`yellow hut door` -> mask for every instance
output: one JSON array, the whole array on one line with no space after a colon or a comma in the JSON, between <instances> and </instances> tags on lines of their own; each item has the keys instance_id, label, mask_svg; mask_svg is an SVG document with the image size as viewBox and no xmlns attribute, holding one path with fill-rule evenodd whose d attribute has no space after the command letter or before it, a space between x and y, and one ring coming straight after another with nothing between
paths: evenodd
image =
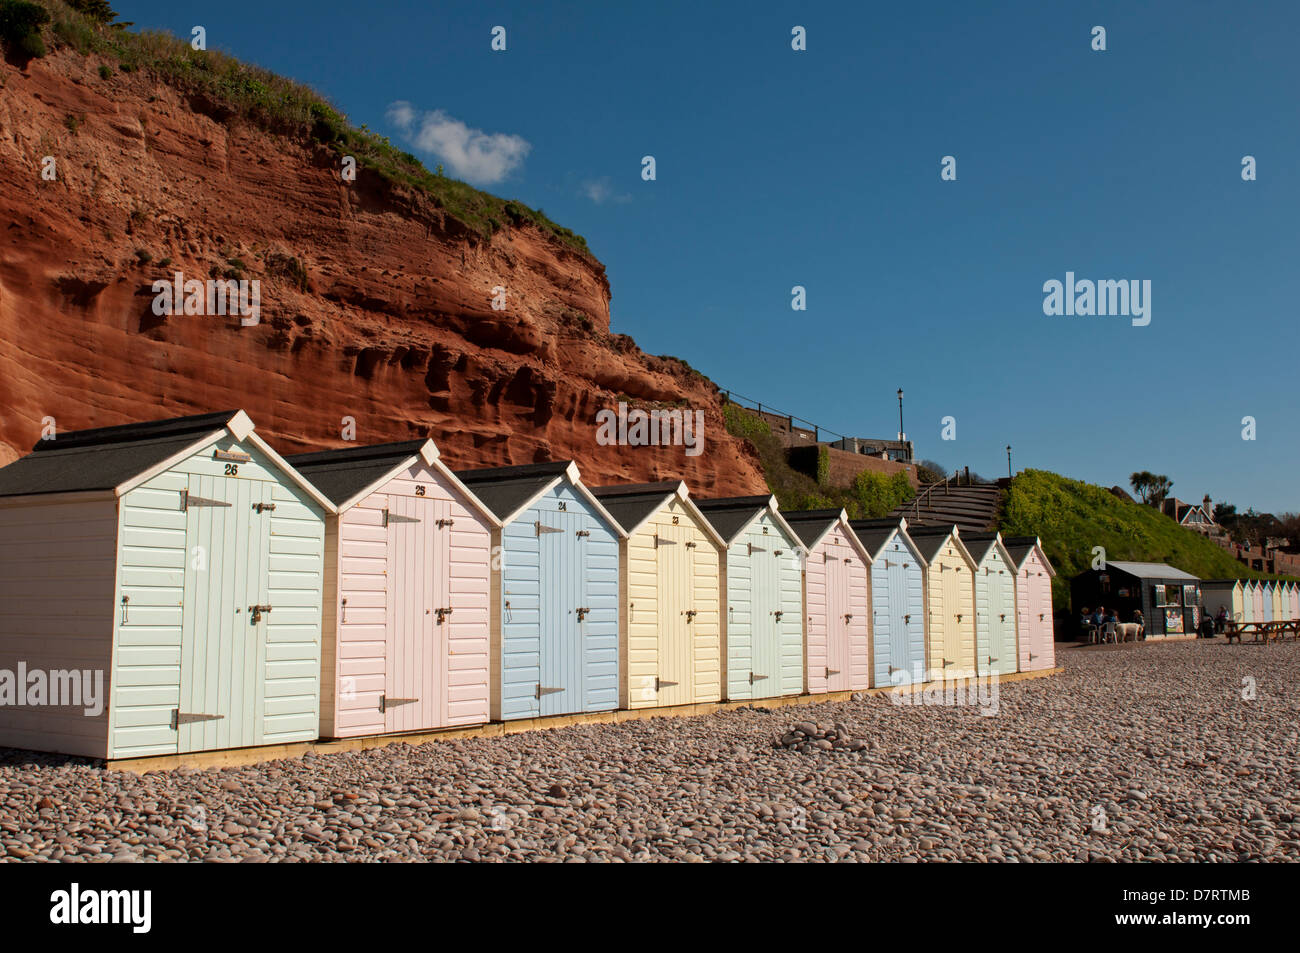
<instances>
[{"instance_id":1,"label":"yellow hut door","mask_svg":"<svg viewBox=\"0 0 1300 953\"><path fill-rule=\"evenodd\" d=\"M661 706L688 704L693 701L693 622L695 611L693 596L693 534L687 525L660 525L657 530L656 542L658 641L657 703Z\"/></svg>"}]
</instances>

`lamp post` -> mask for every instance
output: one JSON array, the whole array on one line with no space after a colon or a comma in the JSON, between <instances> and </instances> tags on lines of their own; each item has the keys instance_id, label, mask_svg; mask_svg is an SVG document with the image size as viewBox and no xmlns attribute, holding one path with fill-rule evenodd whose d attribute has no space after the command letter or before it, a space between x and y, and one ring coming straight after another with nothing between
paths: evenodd
<instances>
[{"instance_id":1,"label":"lamp post","mask_svg":"<svg viewBox=\"0 0 1300 953\"><path fill-rule=\"evenodd\" d=\"M1011 458L1011 452L1012 448L1011 445L1007 445L1006 447L1008 463L1008 477L1012 478L1013 476Z\"/></svg>"},{"instance_id":2,"label":"lamp post","mask_svg":"<svg viewBox=\"0 0 1300 953\"><path fill-rule=\"evenodd\" d=\"M905 441L905 435L903 423L903 399L904 393L901 388L897 390L897 394L899 405L899 438L900 442Z\"/></svg>"}]
</instances>

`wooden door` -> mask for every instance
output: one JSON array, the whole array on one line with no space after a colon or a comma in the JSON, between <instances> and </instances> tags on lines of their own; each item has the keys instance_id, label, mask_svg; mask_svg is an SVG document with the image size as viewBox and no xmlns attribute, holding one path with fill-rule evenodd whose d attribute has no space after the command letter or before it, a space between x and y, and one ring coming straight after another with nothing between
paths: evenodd
<instances>
[{"instance_id":1,"label":"wooden door","mask_svg":"<svg viewBox=\"0 0 1300 953\"><path fill-rule=\"evenodd\" d=\"M678 525L661 525L656 528L657 638L658 657L657 702L661 707L689 703L693 698L693 650L694 586L692 534L690 527Z\"/></svg>"}]
</instances>

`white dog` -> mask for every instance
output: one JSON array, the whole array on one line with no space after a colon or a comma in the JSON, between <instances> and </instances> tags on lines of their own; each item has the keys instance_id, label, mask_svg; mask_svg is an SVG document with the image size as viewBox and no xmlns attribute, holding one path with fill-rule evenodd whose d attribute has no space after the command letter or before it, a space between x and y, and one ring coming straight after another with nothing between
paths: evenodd
<instances>
[{"instance_id":1,"label":"white dog","mask_svg":"<svg viewBox=\"0 0 1300 953\"><path fill-rule=\"evenodd\" d=\"M1137 641L1141 634L1142 626L1137 623L1118 623L1116 626L1116 638L1118 642Z\"/></svg>"}]
</instances>

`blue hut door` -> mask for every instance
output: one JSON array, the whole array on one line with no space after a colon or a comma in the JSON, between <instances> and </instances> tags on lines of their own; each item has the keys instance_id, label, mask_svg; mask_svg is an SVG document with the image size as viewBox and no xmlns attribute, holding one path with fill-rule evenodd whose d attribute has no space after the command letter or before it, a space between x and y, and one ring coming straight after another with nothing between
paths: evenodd
<instances>
[{"instance_id":1,"label":"blue hut door","mask_svg":"<svg viewBox=\"0 0 1300 953\"><path fill-rule=\"evenodd\" d=\"M915 681L909 655L908 610L909 602L908 581L909 573L903 564L909 555L901 550L892 549L885 555L887 580L889 649L888 670L889 684L906 685Z\"/></svg>"},{"instance_id":2,"label":"blue hut door","mask_svg":"<svg viewBox=\"0 0 1300 953\"><path fill-rule=\"evenodd\" d=\"M186 564L184 580L179 703L172 713L172 728L177 732L177 752L209 750L257 744L261 741L266 643L265 636L269 599L270 484L264 481L191 474L182 504L186 512Z\"/></svg>"},{"instance_id":3,"label":"blue hut door","mask_svg":"<svg viewBox=\"0 0 1300 953\"><path fill-rule=\"evenodd\" d=\"M782 610L779 568L779 558L774 553L780 542L769 536L757 538L752 544L752 553L750 557L752 586L751 593L751 652L750 697L766 697L780 694L780 662L782 617L777 615Z\"/></svg>"},{"instance_id":4,"label":"blue hut door","mask_svg":"<svg viewBox=\"0 0 1300 953\"><path fill-rule=\"evenodd\" d=\"M539 697L540 714L546 716L582 711L585 706L585 696L582 634L587 606L583 601L585 582L582 560L584 538L577 535L584 527L581 514L565 512L542 513L539 523L540 603L542 616Z\"/></svg>"}]
</instances>

